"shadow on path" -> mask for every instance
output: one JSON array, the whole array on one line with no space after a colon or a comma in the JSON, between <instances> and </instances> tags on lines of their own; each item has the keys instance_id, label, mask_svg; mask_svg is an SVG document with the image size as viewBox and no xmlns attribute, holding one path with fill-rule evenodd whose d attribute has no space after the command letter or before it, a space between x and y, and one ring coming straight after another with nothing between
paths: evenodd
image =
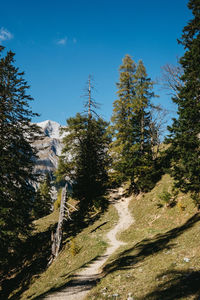
<instances>
[{"instance_id":1,"label":"shadow on path","mask_svg":"<svg viewBox=\"0 0 200 300\"><path fill-rule=\"evenodd\" d=\"M41 273L47 269L47 265L51 254L51 231L54 230L55 232L56 224L50 226L47 231L37 233L32 236L25 241L20 244L19 249L18 258L15 259L12 266L7 266L11 269L7 269L4 276L0 281L1 289L2 287L0 299L6 300L10 296L9 300L16 300L20 299L20 295L24 293L28 289L31 282L33 278L39 277ZM61 249L64 244L68 241L68 239L75 236L88 226L91 225L99 219L103 213L107 210L107 205L104 210L100 213L92 217L86 217L83 221L83 216L80 217L80 212L75 212L73 215L73 222L69 221L65 223L64 227L63 238ZM105 224L100 224L99 228L104 225ZM13 292L17 289L17 292Z\"/></svg>"},{"instance_id":2,"label":"shadow on path","mask_svg":"<svg viewBox=\"0 0 200 300\"><path fill-rule=\"evenodd\" d=\"M95 286L98 282L100 279L99 274L86 275L82 274L74 275L70 275L71 272L63 275L61 276L70 279L68 282L58 287L49 289L49 291L33 299L48 299L48 296L52 296L52 293L60 293L59 296L63 296L62 295L66 297L66 293L63 289L67 288L67 295L70 295L89 290ZM80 267L79 270L83 269L102 259L105 256L101 255L103 256L98 256L94 258ZM75 273L76 270L71 271Z\"/></svg>"}]
</instances>

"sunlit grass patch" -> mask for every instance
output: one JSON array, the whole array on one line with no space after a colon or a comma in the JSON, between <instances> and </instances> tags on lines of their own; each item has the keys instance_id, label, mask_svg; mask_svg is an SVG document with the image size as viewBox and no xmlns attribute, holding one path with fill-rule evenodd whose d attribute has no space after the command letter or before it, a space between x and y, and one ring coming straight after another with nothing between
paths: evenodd
<instances>
[{"instance_id":1,"label":"sunlit grass patch","mask_svg":"<svg viewBox=\"0 0 200 300\"><path fill-rule=\"evenodd\" d=\"M42 273L37 275L36 277L33 276L31 283L27 290L22 294L20 299L33 299L50 291L55 291L65 286L70 279L71 279L71 275L89 264L104 252L108 244L105 241L105 236L107 232L111 229L118 218L117 212L114 207L110 206L106 212L95 222L91 225L84 229L78 234L74 237L68 237L65 241L66 243L62 249L58 257L53 264ZM41 229L43 230L42 223L48 221L44 219L42 222L42 220L38 221Z\"/></svg>"},{"instance_id":2,"label":"sunlit grass patch","mask_svg":"<svg viewBox=\"0 0 200 300\"><path fill-rule=\"evenodd\" d=\"M162 179L151 192L133 198L130 204L130 209L135 221L125 232L121 233L120 238L127 243L124 247L117 250L108 261L104 267L104 276L101 281L90 293L87 298L89 300L112 299L125 300L132 296L134 300L153 299L161 300L166 299L197 299L196 296L200 294L200 225L200 215L196 214L197 210L189 195L178 194L177 199L177 204L171 208L166 206L158 207L159 194L166 190L171 192L172 186L172 180L169 175L164 175ZM185 208L183 210L178 206L179 200ZM116 299L113 295L117 295Z\"/></svg>"}]
</instances>

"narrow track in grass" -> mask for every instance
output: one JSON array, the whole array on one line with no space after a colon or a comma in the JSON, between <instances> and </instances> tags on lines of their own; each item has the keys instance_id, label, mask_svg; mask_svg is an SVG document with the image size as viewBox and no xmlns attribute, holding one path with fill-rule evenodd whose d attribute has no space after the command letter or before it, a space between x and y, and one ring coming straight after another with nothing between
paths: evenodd
<instances>
[{"instance_id":1,"label":"narrow track in grass","mask_svg":"<svg viewBox=\"0 0 200 300\"><path fill-rule=\"evenodd\" d=\"M119 215L119 219L117 223L113 229L108 232L107 237L109 241L109 245L105 253L80 272L74 275L72 280L68 283L66 287L61 290L47 295L41 299L52 300L83 300L86 296L89 291L96 285L97 281L101 278L102 274L102 267L110 256L117 250L117 248L126 243L120 241L116 238L117 234L127 229L134 221L134 220L130 213L128 208L131 197L123 197L123 188L118 189L114 190L110 193L110 200L111 204L117 209Z\"/></svg>"}]
</instances>

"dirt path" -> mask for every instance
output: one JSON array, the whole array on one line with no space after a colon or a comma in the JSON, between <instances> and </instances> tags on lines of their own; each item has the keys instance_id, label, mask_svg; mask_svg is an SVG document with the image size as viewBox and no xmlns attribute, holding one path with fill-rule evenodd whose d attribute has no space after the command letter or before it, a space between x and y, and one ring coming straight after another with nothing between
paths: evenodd
<instances>
[{"instance_id":1,"label":"dirt path","mask_svg":"<svg viewBox=\"0 0 200 300\"><path fill-rule=\"evenodd\" d=\"M73 276L74 278L69 284L69 285L64 288L60 291L54 293L43 298L47 300L83 300L95 284L97 279L100 278L101 270L102 267L108 258L119 246L124 244L124 243L116 239L117 233L121 232L127 229L134 221L128 209L129 203L132 197L126 198L122 197L123 191L122 187L117 190L113 191L110 195L111 202L115 206L118 212L119 216L119 220L115 227L109 232L108 231L107 237L109 240L110 245L107 249L105 253L86 268L79 273Z\"/></svg>"}]
</instances>

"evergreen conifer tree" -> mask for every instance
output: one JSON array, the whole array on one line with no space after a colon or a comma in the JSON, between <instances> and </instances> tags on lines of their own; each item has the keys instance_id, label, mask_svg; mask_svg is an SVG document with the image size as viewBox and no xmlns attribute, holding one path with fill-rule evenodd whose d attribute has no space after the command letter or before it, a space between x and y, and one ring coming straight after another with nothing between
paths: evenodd
<instances>
[{"instance_id":1,"label":"evergreen conifer tree","mask_svg":"<svg viewBox=\"0 0 200 300\"><path fill-rule=\"evenodd\" d=\"M173 125L169 129L170 133L169 140L171 144L170 148L172 157L172 174L175 180L175 186L185 192L191 192L193 198L199 203L200 201L200 62L200 2L197 0L190 0L188 4L189 9L191 9L193 14L193 19L184 28L182 37L180 42L184 47L186 51L182 58L180 59L180 63L183 69L183 74L181 78L185 85L178 87L178 96L173 98L173 100L178 106L178 118L173 120Z\"/></svg>"},{"instance_id":2,"label":"evergreen conifer tree","mask_svg":"<svg viewBox=\"0 0 200 300\"><path fill-rule=\"evenodd\" d=\"M120 79L118 84L117 82L118 92L117 90L118 98L114 103L113 114L111 120L112 123L111 128L113 139L110 150L113 162L113 172L112 176L114 176L115 180L121 182L127 179L128 176L133 177L131 162L132 156L130 151L129 151L132 146L132 128L130 120L132 116L131 104L133 103L133 98L135 93L134 88L134 76L136 69L136 65L130 56L126 55L123 60L123 63L120 67Z\"/></svg>"},{"instance_id":3,"label":"evergreen conifer tree","mask_svg":"<svg viewBox=\"0 0 200 300\"><path fill-rule=\"evenodd\" d=\"M139 127L138 138L135 142L139 144L138 149L140 144L140 150L135 152L134 156L137 155L138 159L135 164L134 170L138 188L142 191L147 191L152 186L156 172L155 167L156 162L153 158L152 137L152 133L151 112L152 106L151 99L156 96L153 91L153 83L147 75L145 67L142 61L140 60L137 67L134 78L135 80L135 95L134 99L135 113L139 122L138 127ZM132 121L135 122L135 116ZM154 135L156 130L154 126Z\"/></svg>"},{"instance_id":4,"label":"evergreen conifer tree","mask_svg":"<svg viewBox=\"0 0 200 300\"><path fill-rule=\"evenodd\" d=\"M37 115L30 110L29 102L33 99L27 93L28 86L26 81L23 79L24 73L19 71L14 62L14 54L10 51L3 57L3 46L0 50L0 241L0 246L1 260L5 263L14 255L16 255L20 241L20 236L27 236L31 228L31 212L34 196L34 190L32 183L36 180L33 174L35 150L30 146L38 131L37 127L30 123L32 117Z\"/></svg>"},{"instance_id":5,"label":"evergreen conifer tree","mask_svg":"<svg viewBox=\"0 0 200 300\"><path fill-rule=\"evenodd\" d=\"M87 114L82 115L78 113L76 116L67 120L67 125L66 130L68 134L64 137L63 142L64 143L63 154L60 158L58 169L56 175L58 179L62 179L67 175L74 183L73 187L74 195L80 202L80 208L84 213L90 210L93 205L103 206L103 203L98 202L97 198L105 193L108 180L107 172L108 164L109 166L108 148L110 141L110 137L107 132L108 123L94 113L94 100L91 101L91 90L89 89L90 93L89 94Z\"/></svg>"},{"instance_id":6,"label":"evergreen conifer tree","mask_svg":"<svg viewBox=\"0 0 200 300\"><path fill-rule=\"evenodd\" d=\"M113 158L115 174L120 181L129 180L131 181L131 185L135 192L148 190L151 181L153 176L154 166L151 141L151 118L150 114L151 104L150 99L155 96L152 91L153 85L152 81L147 76L145 68L141 60L136 67L136 65L129 55L126 55L120 68L120 81L117 85L118 89L118 99L114 102L114 106L112 119L112 125L111 129L113 134L113 141L111 151Z\"/></svg>"}]
</instances>

